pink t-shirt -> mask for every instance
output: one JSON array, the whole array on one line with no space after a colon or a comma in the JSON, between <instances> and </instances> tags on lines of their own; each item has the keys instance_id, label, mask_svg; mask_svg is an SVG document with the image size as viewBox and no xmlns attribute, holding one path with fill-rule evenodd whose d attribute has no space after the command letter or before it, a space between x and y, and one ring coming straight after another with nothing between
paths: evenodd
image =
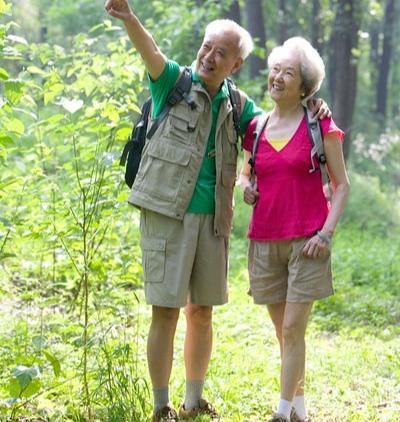
<instances>
[{"instance_id":1,"label":"pink t-shirt","mask_svg":"<svg viewBox=\"0 0 400 422\"><path fill-rule=\"evenodd\" d=\"M310 236L322 227L328 214L328 204L323 192L321 175L320 170L310 173L311 163L310 155L311 149L311 142L308 132L305 115L296 131L290 140L280 151L276 151L267 140L265 131L260 137L256 154L255 167L259 197L252 214L248 232L248 237L253 240L263 241L287 239ZM334 132L343 140L344 132L339 129L331 118L326 118L321 121L321 127L323 135ZM257 117L250 122L245 135L243 147L248 151L252 150Z\"/></svg>"}]
</instances>

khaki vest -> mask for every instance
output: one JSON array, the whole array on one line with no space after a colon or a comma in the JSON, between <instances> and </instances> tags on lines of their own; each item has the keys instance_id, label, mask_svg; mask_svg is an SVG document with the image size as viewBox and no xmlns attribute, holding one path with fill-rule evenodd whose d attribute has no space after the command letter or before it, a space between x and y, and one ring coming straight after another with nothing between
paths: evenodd
<instances>
[{"instance_id":1,"label":"khaki vest","mask_svg":"<svg viewBox=\"0 0 400 422\"><path fill-rule=\"evenodd\" d=\"M205 89L199 83L193 83L190 94L194 100L196 106L194 110L183 100L172 108L155 133L151 140L147 141L143 153L139 169L128 200L130 204L148 209L170 217L182 220L193 194L206 148L212 122L211 100ZM216 163L215 210L214 223L214 232L216 236L229 237L232 223L233 211L233 191L235 183L238 150L236 140L236 134L233 123L232 107L228 97L222 100L217 122L215 145Z\"/></svg>"}]
</instances>

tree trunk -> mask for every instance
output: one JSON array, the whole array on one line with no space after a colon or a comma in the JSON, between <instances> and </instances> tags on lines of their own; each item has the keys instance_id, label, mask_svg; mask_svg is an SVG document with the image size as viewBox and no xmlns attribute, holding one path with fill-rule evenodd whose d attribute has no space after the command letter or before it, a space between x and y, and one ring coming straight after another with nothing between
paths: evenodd
<instances>
[{"instance_id":1,"label":"tree trunk","mask_svg":"<svg viewBox=\"0 0 400 422\"><path fill-rule=\"evenodd\" d=\"M358 32L361 23L362 9L359 0L338 0L337 4L335 21L331 37L331 55L330 59L331 77L330 89L331 88L333 116L338 125L346 132L344 147L344 152L345 158L348 158L351 144L351 129L356 95L357 75L357 58L353 53L358 46Z\"/></svg>"},{"instance_id":2,"label":"tree trunk","mask_svg":"<svg viewBox=\"0 0 400 422\"><path fill-rule=\"evenodd\" d=\"M279 44L283 44L283 43L288 37L287 11L287 7L286 0L279 0L278 23L279 21Z\"/></svg>"},{"instance_id":3,"label":"tree trunk","mask_svg":"<svg viewBox=\"0 0 400 422\"><path fill-rule=\"evenodd\" d=\"M255 42L255 45L264 50L265 50L266 36L263 15L263 8L261 0L246 0L246 8L248 27L251 34ZM254 78L260 75L260 72L266 68L266 58L261 58L255 55L251 55L249 59L250 63L250 77Z\"/></svg>"},{"instance_id":4,"label":"tree trunk","mask_svg":"<svg viewBox=\"0 0 400 422\"><path fill-rule=\"evenodd\" d=\"M239 1L237 0L232 0L230 7L226 10L225 15L226 19L230 19L238 23L239 24L241 24L241 15Z\"/></svg>"},{"instance_id":5,"label":"tree trunk","mask_svg":"<svg viewBox=\"0 0 400 422\"><path fill-rule=\"evenodd\" d=\"M377 112L384 123L386 112L386 107L388 95L388 81L393 45L393 33L395 17L395 0L387 0L385 9L384 26L384 33L382 54L380 58L379 65L378 80L376 94L376 106Z\"/></svg>"},{"instance_id":6,"label":"tree trunk","mask_svg":"<svg viewBox=\"0 0 400 422\"><path fill-rule=\"evenodd\" d=\"M322 57L323 51L323 35L321 23L321 7L320 0L313 0L312 9L312 31L311 37L312 41L312 45L317 49Z\"/></svg>"}]
</instances>

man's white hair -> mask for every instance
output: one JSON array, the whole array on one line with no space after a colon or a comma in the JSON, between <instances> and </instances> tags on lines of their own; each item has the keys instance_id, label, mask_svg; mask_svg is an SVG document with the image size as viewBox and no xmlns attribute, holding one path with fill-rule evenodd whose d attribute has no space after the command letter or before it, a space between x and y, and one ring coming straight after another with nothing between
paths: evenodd
<instances>
[{"instance_id":1,"label":"man's white hair","mask_svg":"<svg viewBox=\"0 0 400 422\"><path fill-rule=\"evenodd\" d=\"M301 37L292 37L285 41L283 45L274 48L268 56L268 67L271 69L279 55L288 51L291 53L297 54L299 57L300 72L303 84L304 92L304 97L301 99L306 99L310 97L318 91L325 76L325 65L318 51L305 39Z\"/></svg>"},{"instance_id":2,"label":"man's white hair","mask_svg":"<svg viewBox=\"0 0 400 422\"><path fill-rule=\"evenodd\" d=\"M234 21L229 19L218 19L209 23L206 27L205 32L205 36L211 33L218 33L226 31L232 31L238 35L239 41L238 45L240 57L245 60L254 48L254 44L251 36L249 32L241 26Z\"/></svg>"}]
</instances>

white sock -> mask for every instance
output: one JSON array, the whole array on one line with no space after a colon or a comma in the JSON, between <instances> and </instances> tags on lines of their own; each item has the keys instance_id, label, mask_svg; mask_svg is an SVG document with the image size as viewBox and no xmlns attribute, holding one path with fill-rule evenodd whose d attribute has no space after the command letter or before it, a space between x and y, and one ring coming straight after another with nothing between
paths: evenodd
<instances>
[{"instance_id":1,"label":"white sock","mask_svg":"<svg viewBox=\"0 0 400 422\"><path fill-rule=\"evenodd\" d=\"M167 387L157 388L153 388L154 408L155 412L169 404L169 390L168 385Z\"/></svg>"},{"instance_id":2,"label":"white sock","mask_svg":"<svg viewBox=\"0 0 400 422\"><path fill-rule=\"evenodd\" d=\"M279 407L278 405L277 413L284 416L289 420L290 418L290 414L292 406L292 402L285 400L281 398L279 402Z\"/></svg>"},{"instance_id":3,"label":"white sock","mask_svg":"<svg viewBox=\"0 0 400 422\"><path fill-rule=\"evenodd\" d=\"M295 409L296 413L300 419L306 419L307 415L307 411L305 405L304 395L297 395L299 396L295 396L292 404L294 409Z\"/></svg>"},{"instance_id":4,"label":"white sock","mask_svg":"<svg viewBox=\"0 0 400 422\"><path fill-rule=\"evenodd\" d=\"M204 380L189 380L191 381L186 381L186 390L185 395L184 406L185 410L189 410L195 407L199 406L199 401L202 397L203 390L204 386Z\"/></svg>"}]
</instances>

